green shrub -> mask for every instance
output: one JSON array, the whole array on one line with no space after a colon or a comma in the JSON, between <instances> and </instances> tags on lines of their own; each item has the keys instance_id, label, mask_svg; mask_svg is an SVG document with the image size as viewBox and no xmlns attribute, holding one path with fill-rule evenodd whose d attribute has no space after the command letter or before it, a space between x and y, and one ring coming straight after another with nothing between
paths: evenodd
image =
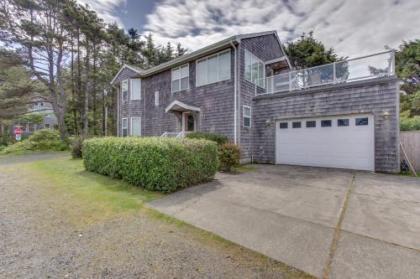
<instances>
[{"instance_id":1,"label":"green shrub","mask_svg":"<svg viewBox=\"0 0 420 279\"><path fill-rule=\"evenodd\" d=\"M238 145L227 143L222 145L219 148L219 152L220 170L228 172L231 172L233 167L239 166L240 162L240 149Z\"/></svg>"},{"instance_id":2,"label":"green shrub","mask_svg":"<svg viewBox=\"0 0 420 279\"><path fill-rule=\"evenodd\" d=\"M186 137L192 139L203 139L210 140L215 142L219 145L224 145L222 144L228 143L228 139L226 136L218 134L213 133L197 132L187 133Z\"/></svg>"},{"instance_id":3,"label":"green shrub","mask_svg":"<svg viewBox=\"0 0 420 279\"><path fill-rule=\"evenodd\" d=\"M420 116L415 116L411 118L401 117L400 120L400 130L403 131L420 130Z\"/></svg>"},{"instance_id":4,"label":"green shrub","mask_svg":"<svg viewBox=\"0 0 420 279\"><path fill-rule=\"evenodd\" d=\"M82 150L83 138L81 137L76 137L70 141L72 142L71 146L71 152L72 158L82 158Z\"/></svg>"},{"instance_id":5,"label":"green shrub","mask_svg":"<svg viewBox=\"0 0 420 279\"><path fill-rule=\"evenodd\" d=\"M153 191L170 192L196 184L211 180L214 176L218 168L217 149L217 145L212 142L203 140L165 138L147 137L149 138L124 138L109 137L105 138L100 138L88 139L84 141L82 150L85 168L88 170L116 178L122 178L130 183Z\"/></svg>"},{"instance_id":6,"label":"green shrub","mask_svg":"<svg viewBox=\"0 0 420 279\"><path fill-rule=\"evenodd\" d=\"M59 151L66 150L69 146L64 142L62 141L58 132L54 130L48 129L43 129L37 131L30 135L28 139L16 143L5 148L1 153L19 153L27 151Z\"/></svg>"}]
</instances>

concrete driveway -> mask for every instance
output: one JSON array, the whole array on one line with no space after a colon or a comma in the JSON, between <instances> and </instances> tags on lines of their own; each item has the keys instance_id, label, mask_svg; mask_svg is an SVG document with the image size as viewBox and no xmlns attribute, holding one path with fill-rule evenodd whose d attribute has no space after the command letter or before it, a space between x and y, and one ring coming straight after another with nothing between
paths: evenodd
<instances>
[{"instance_id":1,"label":"concrete driveway","mask_svg":"<svg viewBox=\"0 0 420 279\"><path fill-rule=\"evenodd\" d=\"M418 278L420 271L420 179L390 175L321 168L263 165L255 165L256 171L236 175L219 174L213 182L183 190L151 203L150 206L164 213L203 229L218 234L224 238L266 255L318 277L331 278Z\"/></svg>"}]
</instances>

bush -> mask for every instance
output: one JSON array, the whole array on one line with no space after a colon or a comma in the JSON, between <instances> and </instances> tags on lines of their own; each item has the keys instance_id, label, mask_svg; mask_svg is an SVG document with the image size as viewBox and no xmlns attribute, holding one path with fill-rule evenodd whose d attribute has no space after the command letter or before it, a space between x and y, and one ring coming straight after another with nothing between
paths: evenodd
<instances>
[{"instance_id":1,"label":"bush","mask_svg":"<svg viewBox=\"0 0 420 279\"><path fill-rule=\"evenodd\" d=\"M211 180L214 176L218 168L217 149L217 145L212 142L204 140L165 138L147 137L149 138L124 138L108 137L102 138L88 139L84 141L82 150L85 168L88 170L116 178L121 178L132 184L143 187L148 190L166 192L170 192L196 184Z\"/></svg>"},{"instance_id":2,"label":"bush","mask_svg":"<svg viewBox=\"0 0 420 279\"><path fill-rule=\"evenodd\" d=\"M228 172L231 172L233 167L239 166L240 162L240 149L238 145L227 143L222 145L219 148L219 152L220 170Z\"/></svg>"},{"instance_id":3,"label":"bush","mask_svg":"<svg viewBox=\"0 0 420 279\"><path fill-rule=\"evenodd\" d=\"M213 133L197 132L192 132L194 133L189 133L185 136L188 138L193 139L204 139L216 142L218 145L222 145L226 143L228 143L228 139L226 136L218 134Z\"/></svg>"},{"instance_id":4,"label":"bush","mask_svg":"<svg viewBox=\"0 0 420 279\"><path fill-rule=\"evenodd\" d=\"M400 120L400 130L403 131L420 130L420 116L415 116L411 118L401 117Z\"/></svg>"},{"instance_id":5,"label":"bush","mask_svg":"<svg viewBox=\"0 0 420 279\"><path fill-rule=\"evenodd\" d=\"M69 146L64 142L62 141L58 132L54 130L48 129L43 129L35 132L27 139L9 146L4 149L1 153L18 153L26 151L59 151L66 150Z\"/></svg>"},{"instance_id":6,"label":"bush","mask_svg":"<svg viewBox=\"0 0 420 279\"><path fill-rule=\"evenodd\" d=\"M81 137L75 137L73 140L72 138L71 151L72 158L82 158L82 150L83 138Z\"/></svg>"}]
</instances>

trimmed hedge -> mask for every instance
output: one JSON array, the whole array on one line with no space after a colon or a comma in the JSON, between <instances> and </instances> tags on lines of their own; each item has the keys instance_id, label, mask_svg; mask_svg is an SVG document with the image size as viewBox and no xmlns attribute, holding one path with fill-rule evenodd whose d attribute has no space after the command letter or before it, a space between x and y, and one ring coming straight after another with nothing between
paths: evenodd
<instances>
[{"instance_id":1,"label":"trimmed hedge","mask_svg":"<svg viewBox=\"0 0 420 279\"><path fill-rule=\"evenodd\" d=\"M234 166L235 167L236 167L240 165L240 150L239 146L235 144L227 143L228 144L224 144L219 147L219 152L220 170L227 172L231 172Z\"/></svg>"},{"instance_id":2,"label":"trimmed hedge","mask_svg":"<svg viewBox=\"0 0 420 279\"><path fill-rule=\"evenodd\" d=\"M217 145L213 142L205 140L182 139L149 137L147 138L128 138L107 137L84 140L82 149L84 164L87 170L110 176L116 178L121 178L132 184L139 186L151 191L172 192L176 190L200 183L210 181L214 176L218 168Z\"/></svg>"},{"instance_id":3,"label":"trimmed hedge","mask_svg":"<svg viewBox=\"0 0 420 279\"><path fill-rule=\"evenodd\" d=\"M228 137L226 137L226 136L214 133L198 132L187 133L186 137L192 139L204 139L216 142L218 145L222 145L228 143Z\"/></svg>"}]
</instances>

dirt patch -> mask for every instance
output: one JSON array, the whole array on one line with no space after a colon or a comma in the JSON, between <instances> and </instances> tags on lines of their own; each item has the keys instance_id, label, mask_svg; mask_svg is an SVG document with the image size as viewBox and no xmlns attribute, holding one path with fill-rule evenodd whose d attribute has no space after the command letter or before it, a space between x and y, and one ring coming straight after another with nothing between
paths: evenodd
<instances>
[{"instance_id":1,"label":"dirt patch","mask_svg":"<svg viewBox=\"0 0 420 279\"><path fill-rule=\"evenodd\" d=\"M58 191L56 185L50 185L44 178L22 164L13 164L6 166L2 166L0 172L0 247L0 277L5 278L181 278L301 278L307 276L285 265L186 225L154 216L149 210L144 208L109 214L101 201L88 203L78 196L64 191ZM98 213L104 212L103 218L97 218ZM88 214L96 215L90 219Z\"/></svg>"}]
</instances>

